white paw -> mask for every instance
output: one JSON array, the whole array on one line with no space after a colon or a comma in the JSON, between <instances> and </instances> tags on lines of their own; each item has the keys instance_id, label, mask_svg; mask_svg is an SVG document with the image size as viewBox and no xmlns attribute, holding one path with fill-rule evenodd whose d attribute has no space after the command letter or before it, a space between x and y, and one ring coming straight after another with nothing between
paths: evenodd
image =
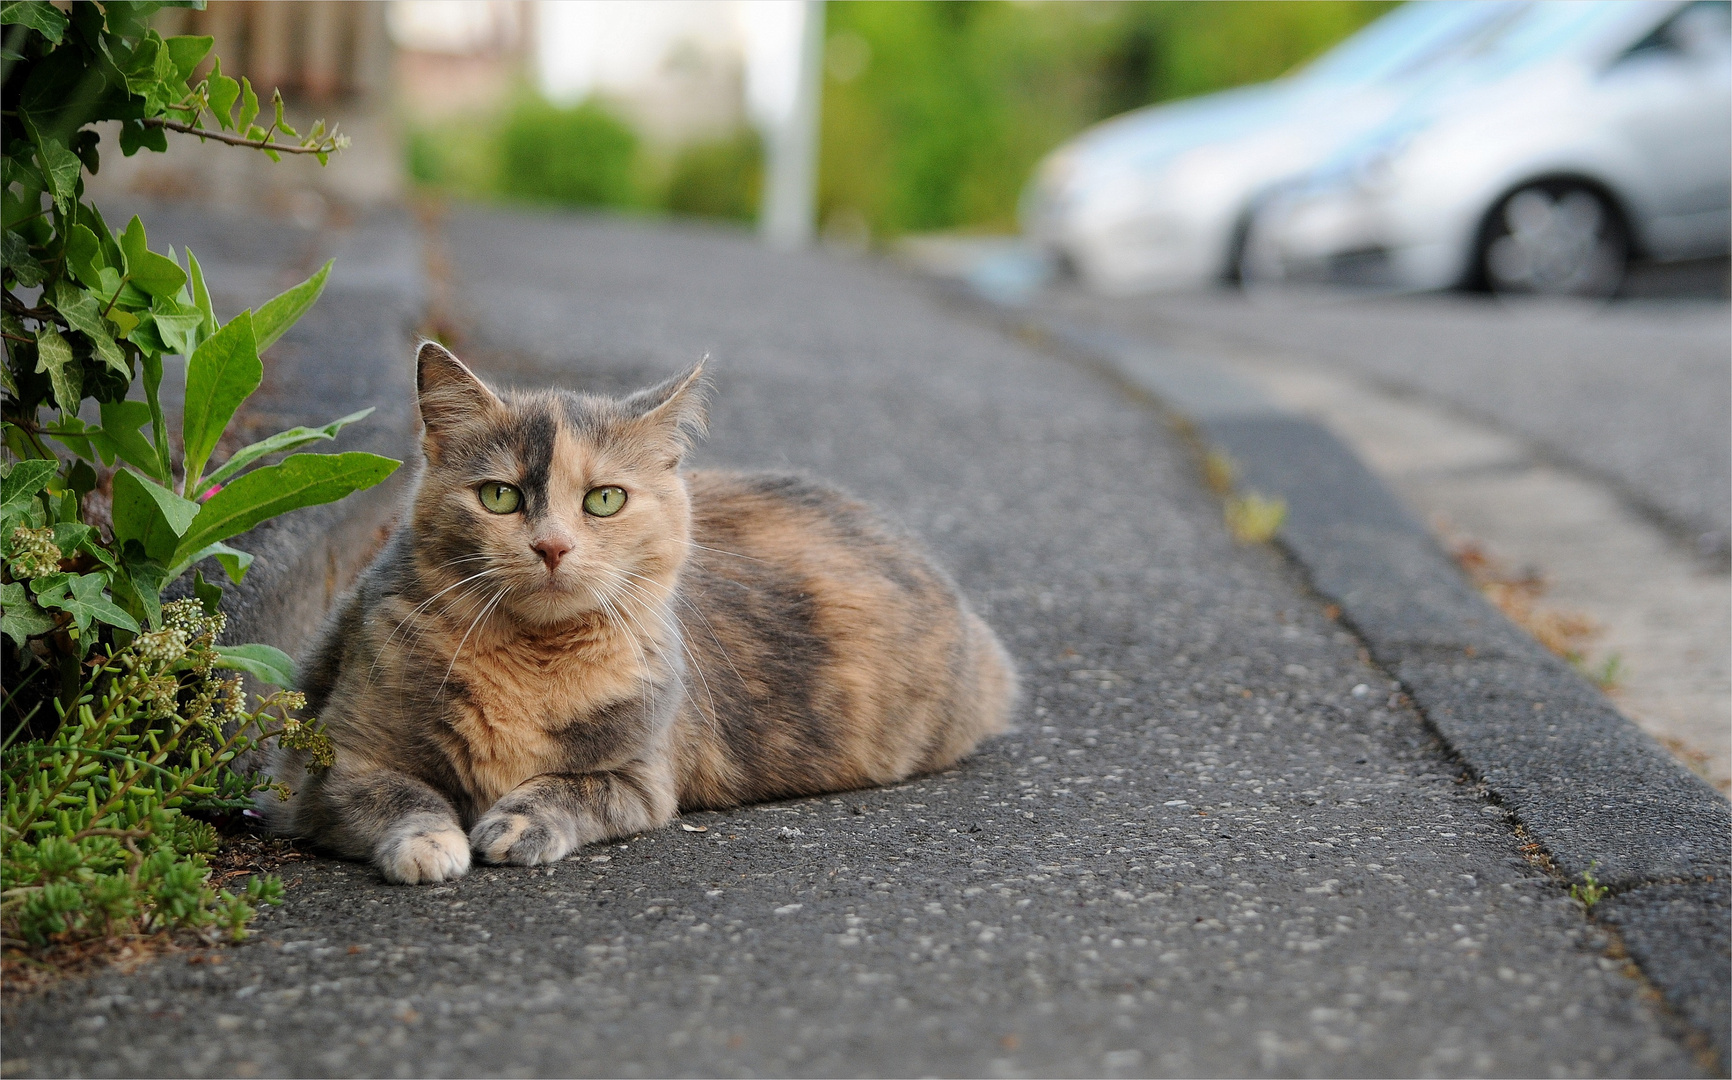
<instances>
[{"instance_id":1,"label":"white paw","mask_svg":"<svg viewBox=\"0 0 1732 1080\"><path fill-rule=\"evenodd\" d=\"M459 829L451 826L439 826L431 828L407 831L388 842L379 853L378 863L386 879L392 883L405 884L435 883L460 877L468 871L471 860L468 839Z\"/></svg>"},{"instance_id":2,"label":"white paw","mask_svg":"<svg viewBox=\"0 0 1732 1080\"><path fill-rule=\"evenodd\" d=\"M495 809L484 815L470 831L469 842L482 859L490 863L506 863L518 865L534 865L560 860L576 846L568 831L526 814Z\"/></svg>"}]
</instances>

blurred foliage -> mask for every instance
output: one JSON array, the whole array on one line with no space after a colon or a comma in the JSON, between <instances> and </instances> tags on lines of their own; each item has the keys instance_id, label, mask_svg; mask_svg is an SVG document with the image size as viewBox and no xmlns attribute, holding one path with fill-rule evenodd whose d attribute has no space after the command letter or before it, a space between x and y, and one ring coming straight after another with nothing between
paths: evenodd
<instances>
[{"instance_id":1,"label":"blurred foliage","mask_svg":"<svg viewBox=\"0 0 1732 1080\"><path fill-rule=\"evenodd\" d=\"M674 159L666 186L663 204L668 211L678 214L748 221L755 221L762 195L763 179L763 148L761 139L755 131L747 128L729 138L693 144L682 149Z\"/></svg>"},{"instance_id":2,"label":"blurred foliage","mask_svg":"<svg viewBox=\"0 0 1732 1080\"><path fill-rule=\"evenodd\" d=\"M1273 78L1294 69L1395 5L1357 0L1318 0L1304 4L1279 2L1033 3L858 0L828 5L819 203L821 221L855 229L863 221L875 237L946 228L1013 229L1018 195L1033 166L1048 150L1097 121L1137 107Z\"/></svg>"},{"instance_id":3,"label":"blurred foliage","mask_svg":"<svg viewBox=\"0 0 1732 1080\"><path fill-rule=\"evenodd\" d=\"M1014 230L1017 198L1035 163L1049 150L1098 120L1144 105L1279 77L1395 6L1371 0L1200 2L1006 2L1002 0L853 0L828 5L818 213L829 231L861 239L948 228ZM658 155L636 138L628 122L602 101L559 107L525 92L500 116L448 121L410 135L410 174L421 184L456 194L749 220L756 216L763 173L761 143L752 131Z\"/></svg>"},{"instance_id":4,"label":"blurred foliage","mask_svg":"<svg viewBox=\"0 0 1732 1080\"><path fill-rule=\"evenodd\" d=\"M743 129L722 138L689 144L670 154L646 148L628 121L608 104L593 98L574 105L557 105L525 90L498 116L459 117L410 131L407 145L409 174L421 186L470 198L498 198L583 207L601 207L750 221L755 219L762 188L762 144L755 130Z\"/></svg>"},{"instance_id":5,"label":"blurred foliage","mask_svg":"<svg viewBox=\"0 0 1732 1080\"><path fill-rule=\"evenodd\" d=\"M499 135L500 189L505 194L526 199L584 206L630 206L636 201L637 187L634 167L638 152L638 137L629 124L597 102L589 101L563 108L536 98L523 98L507 116Z\"/></svg>"}]
</instances>

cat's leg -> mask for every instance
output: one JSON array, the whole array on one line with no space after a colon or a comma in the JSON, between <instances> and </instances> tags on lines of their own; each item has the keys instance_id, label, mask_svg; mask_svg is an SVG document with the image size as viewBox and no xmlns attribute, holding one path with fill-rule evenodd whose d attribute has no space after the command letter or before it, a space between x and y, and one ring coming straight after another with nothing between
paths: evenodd
<instances>
[{"instance_id":1,"label":"cat's leg","mask_svg":"<svg viewBox=\"0 0 1732 1080\"><path fill-rule=\"evenodd\" d=\"M317 839L345 854L371 860L389 882L404 884L432 883L461 877L471 867L470 843L450 802L429 784L390 769L344 770L340 765L327 774L320 794L330 817Z\"/></svg>"},{"instance_id":2,"label":"cat's leg","mask_svg":"<svg viewBox=\"0 0 1732 1080\"><path fill-rule=\"evenodd\" d=\"M591 842L653 829L673 819L678 805L671 765L664 759L633 761L615 769L577 774L543 774L526 780L500 799L472 828L469 839L476 853L487 862L532 865L554 861Z\"/></svg>"}]
</instances>

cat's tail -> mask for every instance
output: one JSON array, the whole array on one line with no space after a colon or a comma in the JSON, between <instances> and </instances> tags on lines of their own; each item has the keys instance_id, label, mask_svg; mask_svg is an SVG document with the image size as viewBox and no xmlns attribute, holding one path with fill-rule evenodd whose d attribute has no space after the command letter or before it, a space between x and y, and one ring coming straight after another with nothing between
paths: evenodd
<instances>
[{"instance_id":1,"label":"cat's tail","mask_svg":"<svg viewBox=\"0 0 1732 1080\"><path fill-rule=\"evenodd\" d=\"M923 770L941 770L970 753L982 739L1010 730L1013 714L1020 700L1020 683L1013 661L997 636L983 620L965 605L961 613L964 638L965 674L957 686L948 723L923 766Z\"/></svg>"}]
</instances>

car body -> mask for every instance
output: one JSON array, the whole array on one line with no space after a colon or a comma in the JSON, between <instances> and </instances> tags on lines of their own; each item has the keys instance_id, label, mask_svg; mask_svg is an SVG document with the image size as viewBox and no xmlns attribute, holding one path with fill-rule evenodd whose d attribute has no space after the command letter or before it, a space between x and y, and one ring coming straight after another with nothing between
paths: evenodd
<instances>
[{"instance_id":1,"label":"car body","mask_svg":"<svg viewBox=\"0 0 1732 1080\"><path fill-rule=\"evenodd\" d=\"M1040 164L1020 207L1024 234L1093 287L1118 292L1193 286L1236 274L1243 235L1255 199L1273 183L1319 162L1345 138L1383 120L1448 65L1447 59L1494 30L1525 5L1511 0L1422 0L1404 5L1366 27L1294 75L1262 84L1138 110L1103 122L1054 151Z\"/></svg>"},{"instance_id":2,"label":"car body","mask_svg":"<svg viewBox=\"0 0 1732 1080\"><path fill-rule=\"evenodd\" d=\"M1632 256L1662 261L1726 254L1732 243L1732 7L1722 0L1586 0L1571 4L1539 3L1465 61L1459 78L1413 100L1314 168L1271 192L1256 212L1247 245L1247 273L1263 279L1319 281L1401 291L1488 286L1496 290L1605 295L1615 290Z\"/></svg>"}]
</instances>

